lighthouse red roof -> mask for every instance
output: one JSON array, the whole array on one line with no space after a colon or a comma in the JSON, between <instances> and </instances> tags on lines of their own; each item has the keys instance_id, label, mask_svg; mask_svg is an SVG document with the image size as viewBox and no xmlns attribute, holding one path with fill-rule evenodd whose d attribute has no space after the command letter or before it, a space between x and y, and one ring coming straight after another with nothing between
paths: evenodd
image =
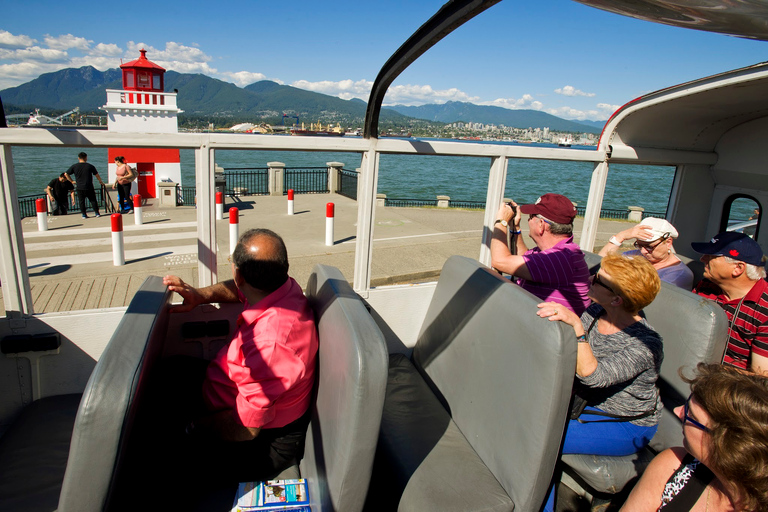
<instances>
[{"instance_id":1,"label":"lighthouse red roof","mask_svg":"<svg viewBox=\"0 0 768 512\"><path fill-rule=\"evenodd\" d=\"M146 57L146 50L141 48L140 52L141 54L139 58L130 62L121 65L120 67L121 69L130 68L138 68L159 70L160 71L165 72L166 70L160 66L150 61Z\"/></svg>"}]
</instances>

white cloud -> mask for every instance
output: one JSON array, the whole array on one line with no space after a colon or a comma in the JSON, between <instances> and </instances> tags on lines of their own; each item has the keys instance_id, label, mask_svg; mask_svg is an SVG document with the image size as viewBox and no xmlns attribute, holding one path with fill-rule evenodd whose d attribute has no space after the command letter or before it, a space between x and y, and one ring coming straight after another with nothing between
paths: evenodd
<instances>
[{"instance_id":1,"label":"white cloud","mask_svg":"<svg viewBox=\"0 0 768 512\"><path fill-rule=\"evenodd\" d=\"M590 97L594 97L596 93L587 93L577 89L569 85L564 86L566 87L559 88L554 90L555 93L571 97L575 96Z\"/></svg>"},{"instance_id":2,"label":"white cloud","mask_svg":"<svg viewBox=\"0 0 768 512\"><path fill-rule=\"evenodd\" d=\"M83 52L87 51L90 47L90 45L94 41L79 37L70 34L62 35L54 37L46 34L44 38L45 44L50 48L60 50L76 49Z\"/></svg>"},{"instance_id":3,"label":"white cloud","mask_svg":"<svg viewBox=\"0 0 768 512\"><path fill-rule=\"evenodd\" d=\"M354 98L359 98L367 101L373 82L366 80L362 80L354 81L350 79L338 81L324 81L312 82L305 80L298 80L289 85L298 88L341 98L347 100Z\"/></svg>"},{"instance_id":4,"label":"white cloud","mask_svg":"<svg viewBox=\"0 0 768 512\"><path fill-rule=\"evenodd\" d=\"M399 104L410 106L421 105L431 103L443 104L449 101L470 102L477 102L481 99L476 96L472 96L456 88L437 90L428 85L409 85L392 86L387 92L384 103L388 105Z\"/></svg>"},{"instance_id":5,"label":"white cloud","mask_svg":"<svg viewBox=\"0 0 768 512\"><path fill-rule=\"evenodd\" d=\"M7 31L0 29L0 48L22 48L34 45L38 41L25 35L15 35Z\"/></svg>"},{"instance_id":6,"label":"white cloud","mask_svg":"<svg viewBox=\"0 0 768 512\"><path fill-rule=\"evenodd\" d=\"M110 57L118 57L123 54L123 50L115 44L111 44L99 43L89 52L89 55L98 55Z\"/></svg>"},{"instance_id":7,"label":"white cloud","mask_svg":"<svg viewBox=\"0 0 768 512\"><path fill-rule=\"evenodd\" d=\"M208 65L212 58L201 50L190 46L186 46L175 42L167 42L164 50L160 50L150 45L142 43L137 43L130 40L127 44L127 50L124 57L128 61L134 60L140 56L139 50L144 48L147 52L147 58L153 62L163 67L168 70L172 70L181 73L200 73L212 76L219 76L218 70ZM115 67L114 62L111 67Z\"/></svg>"},{"instance_id":8,"label":"white cloud","mask_svg":"<svg viewBox=\"0 0 768 512\"><path fill-rule=\"evenodd\" d=\"M62 65L58 64L35 62L25 62L9 64L0 64L0 90L16 86L29 81L39 76L44 73L51 72L61 69Z\"/></svg>"},{"instance_id":9,"label":"white cloud","mask_svg":"<svg viewBox=\"0 0 768 512\"><path fill-rule=\"evenodd\" d=\"M243 87L259 81L267 79L267 78L264 74L246 71L240 71L238 72L224 72L220 73L220 76L227 79L231 82L240 87Z\"/></svg>"},{"instance_id":10,"label":"white cloud","mask_svg":"<svg viewBox=\"0 0 768 512\"><path fill-rule=\"evenodd\" d=\"M517 99L511 98L499 98L491 101L479 102L478 104L483 105L496 106L513 110L518 109L522 109L543 110L543 103L534 99L532 95L528 94L524 94L521 98Z\"/></svg>"},{"instance_id":11,"label":"white cloud","mask_svg":"<svg viewBox=\"0 0 768 512\"><path fill-rule=\"evenodd\" d=\"M0 49L0 60L21 62L28 61L57 62L63 63L67 61L68 57L67 52L61 50L42 48L38 46L32 46L27 48L10 50Z\"/></svg>"}]
</instances>

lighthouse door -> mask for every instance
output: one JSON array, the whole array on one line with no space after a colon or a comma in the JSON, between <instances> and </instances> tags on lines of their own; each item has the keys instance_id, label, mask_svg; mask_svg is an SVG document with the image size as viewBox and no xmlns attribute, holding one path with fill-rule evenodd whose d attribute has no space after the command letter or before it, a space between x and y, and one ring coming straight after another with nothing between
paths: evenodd
<instances>
[{"instance_id":1,"label":"lighthouse door","mask_svg":"<svg viewBox=\"0 0 768 512\"><path fill-rule=\"evenodd\" d=\"M136 164L139 176L137 182L138 180L138 191L142 198L156 198L155 169L154 162L144 163L140 162Z\"/></svg>"}]
</instances>

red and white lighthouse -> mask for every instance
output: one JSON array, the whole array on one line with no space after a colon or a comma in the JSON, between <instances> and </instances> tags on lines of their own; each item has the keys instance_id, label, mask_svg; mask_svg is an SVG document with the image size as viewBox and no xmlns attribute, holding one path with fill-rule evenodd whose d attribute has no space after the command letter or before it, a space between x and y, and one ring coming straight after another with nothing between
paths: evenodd
<instances>
[{"instance_id":1,"label":"red and white lighthouse","mask_svg":"<svg viewBox=\"0 0 768 512\"><path fill-rule=\"evenodd\" d=\"M178 133L178 114L184 112L177 107L176 99L177 93L164 93L164 77L165 69L147 59L146 50L142 49L138 59L121 65L123 90L107 90L107 103L101 108L108 112L108 131L124 133ZM116 180L116 165L113 160L117 156L123 156L128 164L137 168L140 177L132 184L132 193L138 193L144 198L154 198L159 196L158 182L168 180L181 184L180 154L178 149L155 148L108 148L108 173L110 182Z\"/></svg>"}]
</instances>

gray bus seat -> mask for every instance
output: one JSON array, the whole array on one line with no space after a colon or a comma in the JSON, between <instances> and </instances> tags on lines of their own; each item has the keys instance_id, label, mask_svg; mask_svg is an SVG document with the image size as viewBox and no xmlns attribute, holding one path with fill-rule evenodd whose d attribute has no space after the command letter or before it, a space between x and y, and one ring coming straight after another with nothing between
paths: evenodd
<instances>
[{"instance_id":1,"label":"gray bus seat","mask_svg":"<svg viewBox=\"0 0 768 512\"><path fill-rule=\"evenodd\" d=\"M576 344L574 334L558 322L549 322L536 316L538 299L474 260L454 255L446 261L412 355L412 362L400 354L391 355L387 391L369 501L370 509L427 510L539 510L552 480L565 423L575 367Z\"/></svg>"},{"instance_id":2,"label":"gray bus seat","mask_svg":"<svg viewBox=\"0 0 768 512\"><path fill-rule=\"evenodd\" d=\"M669 283L662 282L661 290L655 299L644 311L647 320L663 338L664 358L658 383L664 407L658 430L649 447L638 454L622 457L568 454L561 457L566 471L580 483L586 483L593 494L614 494L620 492L628 482L639 476L656 453L673 446L682 446L682 428L679 420L672 410L683 403L689 394L689 386L679 378L678 370L682 367L690 372L699 362L720 362L724 350L728 323L724 312L718 305Z\"/></svg>"},{"instance_id":3,"label":"gray bus seat","mask_svg":"<svg viewBox=\"0 0 768 512\"><path fill-rule=\"evenodd\" d=\"M0 440L0 511L22 511L69 511L88 512L107 510L109 496L115 484L125 443L131 429L148 371L158 355L163 342L165 306L170 296L158 277L149 277L140 287L96 365L82 395L64 395L42 398L29 405Z\"/></svg>"},{"instance_id":4,"label":"gray bus seat","mask_svg":"<svg viewBox=\"0 0 768 512\"><path fill-rule=\"evenodd\" d=\"M309 494L314 505L319 505L318 510L352 512L362 510L370 480L385 394L387 377L387 355L384 337L360 298L352 289L338 269L323 265L316 265L309 279L306 294L315 312L319 338L318 367L316 395L306 441L305 455L300 464L301 476L309 480Z\"/></svg>"},{"instance_id":5,"label":"gray bus seat","mask_svg":"<svg viewBox=\"0 0 768 512\"><path fill-rule=\"evenodd\" d=\"M153 366L160 358L167 328L169 302L171 295L159 276L150 276L144 282L133 298L114 334L93 371L85 389L77 414L57 512L85 512L109 509L111 494L116 485L125 451L140 403L145 396L147 382Z\"/></svg>"}]
</instances>

